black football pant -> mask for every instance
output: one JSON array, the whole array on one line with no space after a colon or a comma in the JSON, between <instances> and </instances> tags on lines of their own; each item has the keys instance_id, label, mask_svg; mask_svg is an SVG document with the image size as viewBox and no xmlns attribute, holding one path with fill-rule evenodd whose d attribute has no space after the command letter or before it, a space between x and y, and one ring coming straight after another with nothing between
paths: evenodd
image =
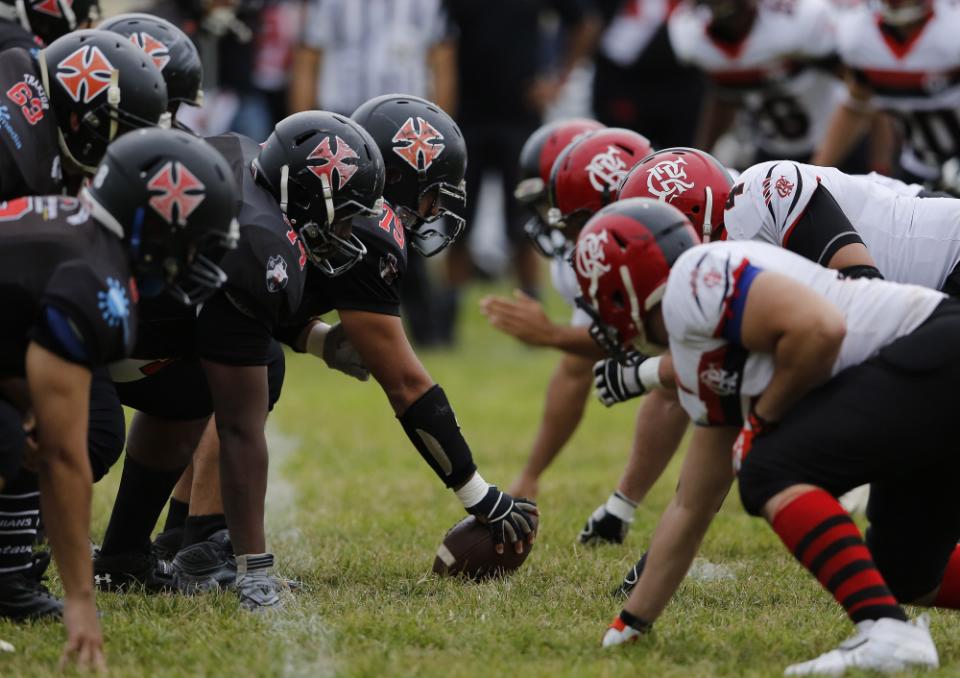
<instances>
[{"instance_id":1,"label":"black football pant","mask_svg":"<svg viewBox=\"0 0 960 678\"><path fill-rule=\"evenodd\" d=\"M756 439L739 472L741 500L749 513L759 516L766 502L784 489L797 484L812 484L837 497L866 482L871 486L866 540L878 567L898 601L911 601L935 589L940 583L949 558L960 539L960 441L956 434L957 390L960 379L960 302L946 299L920 327L881 350L874 358L844 371L797 403L774 431Z\"/></svg>"}]
</instances>

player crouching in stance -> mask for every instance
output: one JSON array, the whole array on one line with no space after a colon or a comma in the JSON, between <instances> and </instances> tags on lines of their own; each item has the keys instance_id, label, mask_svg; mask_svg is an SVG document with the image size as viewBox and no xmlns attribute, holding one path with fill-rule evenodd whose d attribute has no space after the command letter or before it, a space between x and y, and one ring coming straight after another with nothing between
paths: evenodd
<instances>
[{"instance_id":1,"label":"player crouching in stance","mask_svg":"<svg viewBox=\"0 0 960 678\"><path fill-rule=\"evenodd\" d=\"M857 627L855 639L814 660L788 668L788 674L840 673L854 667L888 671L939 665L925 617L910 623L899 601L950 608L959 607L960 557L953 556L960 533L960 512L950 499L948 481L957 472L947 398L960 370L960 305L936 291L872 279L846 279L788 251L761 243L724 242L697 246L697 235L681 212L648 199L630 199L611 206L596 215L580 235L575 256L581 289L613 340L647 353L670 348L671 368L682 406L699 426L681 474L678 494L657 527L642 580L603 638L604 646L633 640L649 628L666 603L662 596L644 600L652 581L667 589L681 580L717 507L739 468L741 497L748 512L765 517L794 555L834 596ZM873 483L866 543L835 497L864 482Z\"/></svg>"},{"instance_id":2,"label":"player crouching in stance","mask_svg":"<svg viewBox=\"0 0 960 678\"><path fill-rule=\"evenodd\" d=\"M40 496L47 532L65 591L64 621L68 636L63 658L90 667L104 666L102 640L95 606L89 545L91 476L87 437L92 368L126 357L134 345L139 295L218 287L226 280L222 271L204 256L236 245L235 188L224 160L202 141L178 131L154 129L130 133L111 145L91 184L76 198L28 197L4 203L5 228L0 236L0 283L5 321L0 337L2 353L3 462L0 471L4 485L16 482L25 448L30 451L26 464L39 473ZM196 177L188 213L172 211L169 199L172 175ZM23 426L32 412L36 428L26 435ZM26 603L36 607L35 596L25 596ZM20 445L9 444L19 436Z\"/></svg>"}]
</instances>

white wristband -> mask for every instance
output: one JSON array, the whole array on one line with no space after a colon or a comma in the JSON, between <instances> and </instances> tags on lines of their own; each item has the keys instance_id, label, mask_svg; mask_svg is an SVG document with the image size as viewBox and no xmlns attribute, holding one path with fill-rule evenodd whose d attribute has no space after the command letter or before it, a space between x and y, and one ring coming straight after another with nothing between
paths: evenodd
<instances>
[{"instance_id":1,"label":"white wristband","mask_svg":"<svg viewBox=\"0 0 960 678\"><path fill-rule=\"evenodd\" d=\"M627 523L633 523L635 510L637 505L628 500L616 491L609 496L606 502L605 507L608 513Z\"/></svg>"},{"instance_id":2,"label":"white wristband","mask_svg":"<svg viewBox=\"0 0 960 678\"><path fill-rule=\"evenodd\" d=\"M663 387L659 374L659 370L662 357L657 357L649 358L639 365L638 376L640 383L646 391Z\"/></svg>"},{"instance_id":3,"label":"white wristband","mask_svg":"<svg viewBox=\"0 0 960 678\"><path fill-rule=\"evenodd\" d=\"M311 328L308 333L305 344L306 351L316 357L323 358L323 354L326 338L332 326L322 321L317 321Z\"/></svg>"},{"instance_id":4,"label":"white wristband","mask_svg":"<svg viewBox=\"0 0 960 678\"><path fill-rule=\"evenodd\" d=\"M471 478L459 489L454 492L467 510L478 503L485 497L490 486L482 477L479 472L475 472Z\"/></svg>"}]
</instances>

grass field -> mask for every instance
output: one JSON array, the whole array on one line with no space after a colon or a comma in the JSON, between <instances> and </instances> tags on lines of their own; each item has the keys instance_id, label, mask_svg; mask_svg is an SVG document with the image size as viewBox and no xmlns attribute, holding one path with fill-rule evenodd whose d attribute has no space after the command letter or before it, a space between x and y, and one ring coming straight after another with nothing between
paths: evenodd
<instances>
[{"instance_id":1,"label":"grass field","mask_svg":"<svg viewBox=\"0 0 960 678\"><path fill-rule=\"evenodd\" d=\"M601 650L599 636L620 605L607 594L639 554L676 482L676 461L643 505L625 547L582 548L573 544L584 519L613 488L629 446L634 408L628 404L609 411L593 402L575 439L541 483L542 532L527 566L510 580L476 585L437 579L429 573L434 551L445 530L463 514L458 502L436 479L409 444L376 383L360 384L325 369L312 358L289 356L283 400L271 422L273 442L268 516L270 541L283 573L306 585L282 614L256 617L240 612L233 596L99 596L112 674L127 676L419 675L423 676L778 676L786 664L813 657L846 637L851 629L837 606L788 555L764 523L744 515L735 494L727 501L701 551L707 562L724 565L725 578L689 577L650 637L632 647ZM476 310L476 297L490 288L475 291L466 307L462 346L455 352L426 353L421 357L436 380L446 388L485 478L507 486L524 460L540 414L543 390L557 354L527 349L489 329ZM0 676L44 675L53 671L61 646L62 628L54 624L18 626L0 623L0 637L14 643L16 653L0 655ZM935 675L960 675L960 624L955 614L933 612L933 632L945 668ZM94 539L102 537L119 474L119 465L95 494ZM555 316L564 314L553 298Z\"/></svg>"}]
</instances>

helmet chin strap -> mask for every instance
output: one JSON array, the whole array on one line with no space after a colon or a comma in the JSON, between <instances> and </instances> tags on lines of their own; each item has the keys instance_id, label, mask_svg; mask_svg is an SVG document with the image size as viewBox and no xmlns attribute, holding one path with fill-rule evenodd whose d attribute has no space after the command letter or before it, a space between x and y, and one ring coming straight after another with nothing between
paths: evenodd
<instances>
[{"instance_id":1,"label":"helmet chin strap","mask_svg":"<svg viewBox=\"0 0 960 678\"><path fill-rule=\"evenodd\" d=\"M107 91L107 101L114 114L110 116L110 129L108 139L108 143L113 141L116 137L118 131L119 121L119 106L121 102L121 92L119 86L119 69L111 69L110 84Z\"/></svg>"},{"instance_id":2,"label":"helmet chin strap","mask_svg":"<svg viewBox=\"0 0 960 678\"><path fill-rule=\"evenodd\" d=\"M320 180L323 188L323 194L328 224L327 223L328 228L332 228L335 217L335 210L333 200L333 192L328 175L325 174L320 176Z\"/></svg>"},{"instance_id":3,"label":"helmet chin strap","mask_svg":"<svg viewBox=\"0 0 960 678\"><path fill-rule=\"evenodd\" d=\"M705 198L705 213L702 228L702 243L708 243L711 241L712 229L712 221L711 221L713 205L713 199L712 190L709 186L705 188L706 195Z\"/></svg>"},{"instance_id":4,"label":"helmet chin strap","mask_svg":"<svg viewBox=\"0 0 960 678\"><path fill-rule=\"evenodd\" d=\"M639 335L632 342L637 350L647 356L659 355L664 352L665 348L650 341L646 335L646 329L640 314L640 306L638 297L627 267L623 264L620 268L621 279L630 304L630 314ZM648 312L651 308L661 301L665 291L665 284L660 284L647 298L644 303L644 311Z\"/></svg>"}]
</instances>

